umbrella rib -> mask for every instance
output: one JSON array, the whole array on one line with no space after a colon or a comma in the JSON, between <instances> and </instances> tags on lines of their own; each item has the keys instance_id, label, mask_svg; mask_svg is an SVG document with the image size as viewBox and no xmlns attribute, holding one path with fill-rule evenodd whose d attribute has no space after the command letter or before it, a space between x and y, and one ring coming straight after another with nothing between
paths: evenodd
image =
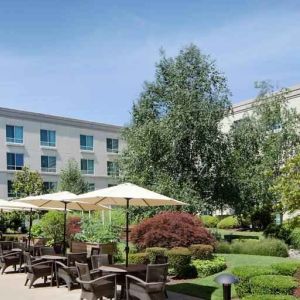
<instances>
[{"instance_id":1,"label":"umbrella rib","mask_svg":"<svg viewBox=\"0 0 300 300\"><path fill-rule=\"evenodd\" d=\"M150 206L144 198L142 198L142 199L147 206L150 207Z\"/></svg>"},{"instance_id":2,"label":"umbrella rib","mask_svg":"<svg viewBox=\"0 0 300 300\"><path fill-rule=\"evenodd\" d=\"M103 198L99 198L99 200L94 204L96 205L100 204L99 203L105 199L105 197L101 197Z\"/></svg>"},{"instance_id":3,"label":"umbrella rib","mask_svg":"<svg viewBox=\"0 0 300 300\"><path fill-rule=\"evenodd\" d=\"M85 211L81 204L78 202L77 203L79 207L80 207L82 211Z\"/></svg>"}]
</instances>

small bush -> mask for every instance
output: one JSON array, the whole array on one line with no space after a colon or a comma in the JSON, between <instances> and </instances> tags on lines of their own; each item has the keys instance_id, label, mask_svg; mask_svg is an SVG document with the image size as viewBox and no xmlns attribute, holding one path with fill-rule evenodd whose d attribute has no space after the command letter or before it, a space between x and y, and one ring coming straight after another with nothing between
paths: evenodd
<instances>
[{"instance_id":1,"label":"small bush","mask_svg":"<svg viewBox=\"0 0 300 300\"><path fill-rule=\"evenodd\" d=\"M198 217L184 212L162 212L151 218L146 219L133 228L131 234L131 241L136 245L139 250L148 248L149 247L164 247L169 249L175 247L188 247L192 244L208 244L213 245L215 241L210 232L204 228L202 223Z\"/></svg>"},{"instance_id":2,"label":"small bush","mask_svg":"<svg viewBox=\"0 0 300 300\"><path fill-rule=\"evenodd\" d=\"M300 227L296 227L296 228L292 230L290 237L290 241L292 246L297 249L300 249Z\"/></svg>"},{"instance_id":3,"label":"small bush","mask_svg":"<svg viewBox=\"0 0 300 300\"><path fill-rule=\"evenodd\" d=\"M80 225L81 221L81 217L80 216L72 215L74 216L69 216L67 220L67 227L66 225L67 233L67 237L72 239L73 238L75 234L79 233L81 231L81 227Z\"/></svg>"},{"instance_id":4,"label":"small bush","mask_svg":"<svg viewBox=\"0 0 300 300\"><path fill-rule=\"evenodd\" d=\"M212 258L212 256L214 249L211 245L196 244L190 246L189 249L191 252L193 258L196 259L208 259Z\"/></svg>"},{"instance_id":5,"label":"small bush","mask_svg":"<svg viewBox=\"0 0 300 300\"><path fill-rule=\"evenodd\" d=\"M250 279L255 276L264 275L269 275L276 274L276 272L272 267L260 266L241 266L239 267L235 267L232 271L232 273L239 279L239 283L235 284L235 289L239 297L243 297L251 292Z\"/></svg>"},{"instance_id":6,"label":"small bush","mask_svg":"<svg viewBox=\"0 0 300 300\"><path fill-rule=\"evenodd\" d=\"M283 241L275 239L264 239L260 240L236 240L232 242L232 244L227 243L227 245L224 243L219 243L217 246L216 251L219 253L245 254L254 255L271 256L284 257L288 257L288 249L286 245Z\"/></svg>"},{"instance_id":7,"label":"small bush","mask_svg":"<svg viewBox=\"0 0 300 300\"><path fill-rule=\"evenodd\" d=\"M210 228L216 228L219 221L217 217L208 215L204 215L200 216L200 219L203 223L205 227Z\"/></svg>"},{"instance_id":8,"label":"small bush","mask_svg":"<svg viewBox=\"0 0 300 300\"><path fill-rule=\"evenodd\" d=\"M263 295L250 295L243 298L242 300L294 300L299 299L289 295L279 295L265 294Z\"/></svg>"},{"instance_id":9,"label":"small bush","mask_svg":"<svg viewBox=\"0 0 300 300\"><path fill-rule=\"evenodd\" d=\"M192 264L196 267L198 275L198 277L205 277L222 271L226 269L227 266L226 265L225 258L220 256L217 256L212 259L208 260L202 260L198 259L193 261Z\"/></svg>"},{"instance_id":10,"label":"small bush","mask_svg":"<svg viewBox=\"0 0 300 300\"><path fill-rule=\"evenodd\" d=\"M299 263L293 262L284 262L280 263L272 264L271 267L275 270L276 270L279 275L293 276L297 271L300 267L300 261Z\"/></svg>"},{"instance_id":11,"label":"small bush","mask_svg":"<svg viewBox=\"0 0 300 300\"><path fill-rule=\"evenodd\" d=\"M128 259L129 263L134 264L148 264L149 262L149 258L147 253L133 253L135 254L130 254L128 255Z\"/></svg>"},{"instance_id":12,"label":"small bush","mask_svg":"<svg viewBox=\"0 0 300 300\"><path fill-rule=\"evenodd\" d=\"M264 236L270 238L275 238L283 240L285 243L290 244L291 240L291 238L290 236L292 231L287 225L283 225L269 224L265 230L264 232Z\"/></svg>"},{"instance_id":13,"label":"small bush","mask_svg":"<svg viewBox=\"0 0 300 300\"><path fill-rule=\"evenodd\" d=\"M150 263L154 263L157 255L160 255L164 256L167 250L167 249L159 247L154 247L150 248L146 248L146 252L148 255Z\"/></svg>"},{"instance_id":14,"label":"small bush","mask_svg":"<svg viewBox=\"0 0 300 300\"><path fill-rule=\"evenodd\" d=\"M165 252L168 257L168 261L169 265L172 270L174 275L178 278L192 278L197 276L197 272L195 267L190 265L191 263L191 258L192 256L190 250L187 248L181 247L177 247Z\"/></svg>"},{"instance_id":15,"label":"small bush","mask_svg":"<svg viewBox=\"0 0 300 300\"><path fill-rule=\"evenodd\" d=\"M261 276L256 276L250 279L251 291L254 294L277 294L290 295L294 292L293 291L298 285L295 278L291 277L292 276L276 275L259 275Z\"/></svg>"},{"instance_id":16,"label":"small bush","mask_svg":"<svg viewBox=\"0 0 300 300\"><path fill-rule=\"evenodd\" d=\"M38 223L36 223L32 225L31 232L32 237L36 237L35 238L39 237L43 237L43 231L41 225Z\"/></svg>"},{"instance_id":17,"label":"small bush","mask_svg":"<svg viewBox=\"0 0 300 300\"><path fill-rule=\"evenodd\" d=\"M49 244L50 243L54 243L61 242L63 241L64 225L64 216L63 212L59 211L48 211L41 219L39 223L41 227L43 234L44 237L50 240Z\"/></svg>"},{"instance_id":18,"label":"small bush","mask_svg":"<svg viewBox=\"0 0 300 300\"><path fill-rule=\"evenodd\" d=\"M230 229L237 228L239 226L237 217L233 216L229 216L223 219L217 224L217 228L222 229Z\"/></svg>"}]
</instances>

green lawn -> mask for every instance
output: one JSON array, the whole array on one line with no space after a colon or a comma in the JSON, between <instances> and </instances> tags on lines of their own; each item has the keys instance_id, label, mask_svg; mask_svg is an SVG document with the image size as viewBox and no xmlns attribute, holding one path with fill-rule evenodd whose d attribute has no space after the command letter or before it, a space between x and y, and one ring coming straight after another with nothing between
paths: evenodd
<instances>
[{"instance_id":1,"label":"green lawn","mask_svg":"<svg viewBox=\"0 0 300 300\"><path fill-rule=\"evenodd\" d=\"M213 280L218 274L214 274L214 275L203 278L199 278L181 283L176 284L168 286L168 290L172 291L197 297L209 300L223 300L222 291L222 287L215 283ZM244 265L270 265L274 263L290 260L289 258L272 257L264 256L249 255L233 254L219 254L225 257L226 261L228 267L223 273L231 272L232 268L237 266ZM233 287L232 297L236 297L235 291Z\"/></svg>"}]
</instances>

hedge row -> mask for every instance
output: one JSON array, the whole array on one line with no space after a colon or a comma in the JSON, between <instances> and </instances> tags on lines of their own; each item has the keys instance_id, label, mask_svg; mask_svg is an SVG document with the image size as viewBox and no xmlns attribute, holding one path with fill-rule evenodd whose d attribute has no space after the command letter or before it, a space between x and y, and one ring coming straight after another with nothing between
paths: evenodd
<instances>
[{"instance_id":1,"label":"hedge row","mask_svg":"<svg viewBox=\"0 0 300 300\"><path fill-rule=\"evenodd\" d=\"M246 300L296 300L299 298L292 297L294 296L286 295L279 295L265 294L263 295L250 295L243 298L241 299Z\"/></svg>"},{"instance_id":2,"label":"hedge row","mask_svg":"<svg viewBox=\"0 0 300 300\"><path fill-rule=\"evenodd\" d=\"M217 219L219 218L215 216L205 215L201 215L200 218L205 227L210 228L229 229L237 228L239 227L239 223L237 217L233 216L229 216L224 218L221 220Z\"/></svg>"},{"instance_id":3,"label":"hedge row","mask_svg":"<svg viewBox=\"0 0 300 300\"><path fill-rule=\"evenodd\" d=\"M225 258L220 256L217 256L212 259L206 260L202 260L198 259L193 261L192 263L195 267L197 271L198 275L198 277L205 277L214 274L218 273L226 269L227 265L226 264Z\"/></svg>"}]
</instances>

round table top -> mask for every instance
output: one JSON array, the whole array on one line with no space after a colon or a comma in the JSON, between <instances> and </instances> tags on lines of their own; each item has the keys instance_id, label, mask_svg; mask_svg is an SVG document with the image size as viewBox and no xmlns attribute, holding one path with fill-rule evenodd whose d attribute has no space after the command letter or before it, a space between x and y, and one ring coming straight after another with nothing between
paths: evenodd
<instances>
[{"instance_id":1,"label":"round table top","mask_svg":"<svg viewBox=\"0 0 300 300\"><path fill-rule=\"evenodd\" d=\"M47 260L67 260L67 257L63 256L55 255L43 255L39 258Z\"/></svg>"},{"instance_id":2,"label":"round table top","mask_svg":"<svg viewBox=\"0 0 300 300\"><path fill-rule=\"evenodd\" d=\"M101 266L100 265L99 270L106 272L117 273L132 273L146 271L147 267L146 265L140 264L131 264L126 267L125 265L117 264L113 265Z\"/></svg>"},{"instance_id":3,"label":"round table top","mask_svg":"<svg viewBox=\"0 0 300 300\"><path fill-rule=\"evenodd\" d=\"M18 248L12 248L11 251L16 252L22 252L22 249Z\"/></svg>"}]
</instances>

